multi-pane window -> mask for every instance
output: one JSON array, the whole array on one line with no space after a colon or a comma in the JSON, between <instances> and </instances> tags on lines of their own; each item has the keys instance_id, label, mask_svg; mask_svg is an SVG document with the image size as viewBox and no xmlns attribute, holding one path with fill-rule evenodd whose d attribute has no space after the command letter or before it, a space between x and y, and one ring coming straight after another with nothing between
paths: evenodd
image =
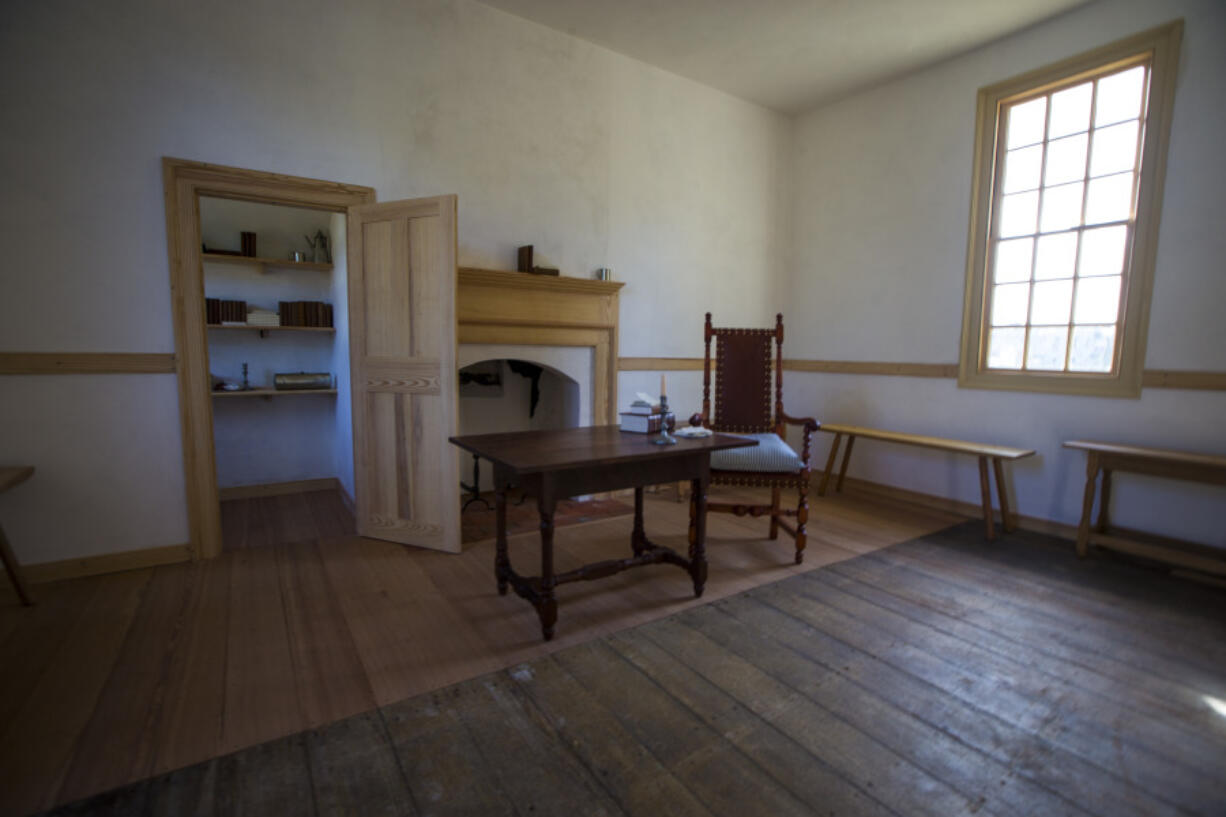
<instances>
[{"instance_id":1,"label":"multi-pane window","mask_svg":"<svg viewBox=\"0 0 1226 817\"><path fill-rule=\"evenodd\" d=\"M1181 23L1176 23L980 92L975 197L973 203L961 380L964 385L1120 394L1138 393L1171 100Z\"/></svg>"},{"instance_id":2,"label":"multi-pane window","mask_svg":"<svg viewBox=\"0 0 1226 817\"><path fill-rule=\"evenodd\" d=\"M1090 372L1108 373L1114 370L1120 298L1135 209L1135 193L1145 121L1145 100L1150 68L1148 61L1003 107L1001 119L1004 145L998 172L1001 181L993 233L987 367L991 369Z\"/></svg>"}]
</instances>

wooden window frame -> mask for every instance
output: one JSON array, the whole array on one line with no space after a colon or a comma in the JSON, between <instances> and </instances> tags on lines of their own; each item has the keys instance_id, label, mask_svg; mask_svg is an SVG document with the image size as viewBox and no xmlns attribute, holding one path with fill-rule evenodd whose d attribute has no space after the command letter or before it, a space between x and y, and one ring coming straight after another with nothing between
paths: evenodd
<instances>
[{"instance_id":1,"label":"wooden window frame","mask_svg":"<svg viewBox=\"0 0 1226 817\"><path fill-rule=\"evenodd\" d=\"M978 94L963 322L958 380L961 387L1125 397L1140 397L1166 161L1183 23L1177 20L1048 66L980 89ZM1114 371L1108 374L987 369L987 281L998 155L1000 115L1003 106L1133 62L1148 54L1152 72L1145 107L1147 111L1132 244L1123 275Z\"/></svg>"}]
</instances>

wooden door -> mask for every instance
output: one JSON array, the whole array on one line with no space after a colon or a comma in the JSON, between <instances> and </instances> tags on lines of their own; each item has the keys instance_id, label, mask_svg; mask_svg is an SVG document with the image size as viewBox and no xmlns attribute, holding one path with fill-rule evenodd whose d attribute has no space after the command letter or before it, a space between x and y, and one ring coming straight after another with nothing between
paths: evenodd
<instances>
[{"instance_id":1,"label":"wooden door","mask_svg":"<svg viewBox=\"0 0 1226 817\"><path fill-rule=\"evenodd\" d=\"M459 491L456 454L447 440L457 429L457 396L455 298L456 266L456 196L434 197L350 207L348 221L348 276L357 530L360 535L453 552L460 552Z\"/></svg>"}]
</instances>

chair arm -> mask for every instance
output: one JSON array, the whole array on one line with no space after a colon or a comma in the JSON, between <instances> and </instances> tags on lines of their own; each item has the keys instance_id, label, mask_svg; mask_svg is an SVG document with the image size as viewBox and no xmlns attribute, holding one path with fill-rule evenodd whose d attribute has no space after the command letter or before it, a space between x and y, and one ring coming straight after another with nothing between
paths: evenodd
<instances>
[{"instance_id":1,"label":"chair arm","mask_svg":"<svg viewBox=\"0 0 1226 817\"><path fill-rule=\"evenodd\" d=\"M802 459L806 473L809 466L811 439L812 433L820 429L820 424L816 419L809 417L800 418L791 416L781 412L780 415L783 422L789 425L799 425L803 427L803 444Z\"/></svg>"},{"instance_id":2,"label":"chair arm","mask_svg":"<svg viewBox=\"0 0 1226 817\"><path fill-rule=\"evenodd\" d=\"M798 418L790 416L782 412L781 417L786 424L793 425L801 425L805 427L806 432L812 432L820 429L820 424L816 419L809 417Z\"/></svg>"}]
</instances>

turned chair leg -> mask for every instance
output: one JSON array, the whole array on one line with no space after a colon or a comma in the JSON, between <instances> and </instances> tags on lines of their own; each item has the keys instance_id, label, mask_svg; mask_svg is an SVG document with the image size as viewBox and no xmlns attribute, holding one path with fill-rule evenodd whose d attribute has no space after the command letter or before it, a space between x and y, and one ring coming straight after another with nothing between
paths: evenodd
<instances>
[{"instance_id":1,"label":"turned chair leg","mask_svg":"<svg viewBox=\"0 0 1226 817\"><path fill-rule=\"evenodd\" d=\"M774 540L778 539L779 522L779 518L781 507L781 487L775 484L772 488L772 497L770 521L769 534L769 539Z\"/></svg>"},{"instance_id":2,"label":"turned chair leg","mask_svg":"<svg viewBox=\"0 0 1226 817\"><path fill-rule=\"evenodd\" d=\"M795 563L799 565L803 562L803 555L807 542L807 534L808 504L807 499L808 483L807 478L802 480L799 490L799 498L797 512L797 524L795 538Z\"/></svg>"}]
</instances>

